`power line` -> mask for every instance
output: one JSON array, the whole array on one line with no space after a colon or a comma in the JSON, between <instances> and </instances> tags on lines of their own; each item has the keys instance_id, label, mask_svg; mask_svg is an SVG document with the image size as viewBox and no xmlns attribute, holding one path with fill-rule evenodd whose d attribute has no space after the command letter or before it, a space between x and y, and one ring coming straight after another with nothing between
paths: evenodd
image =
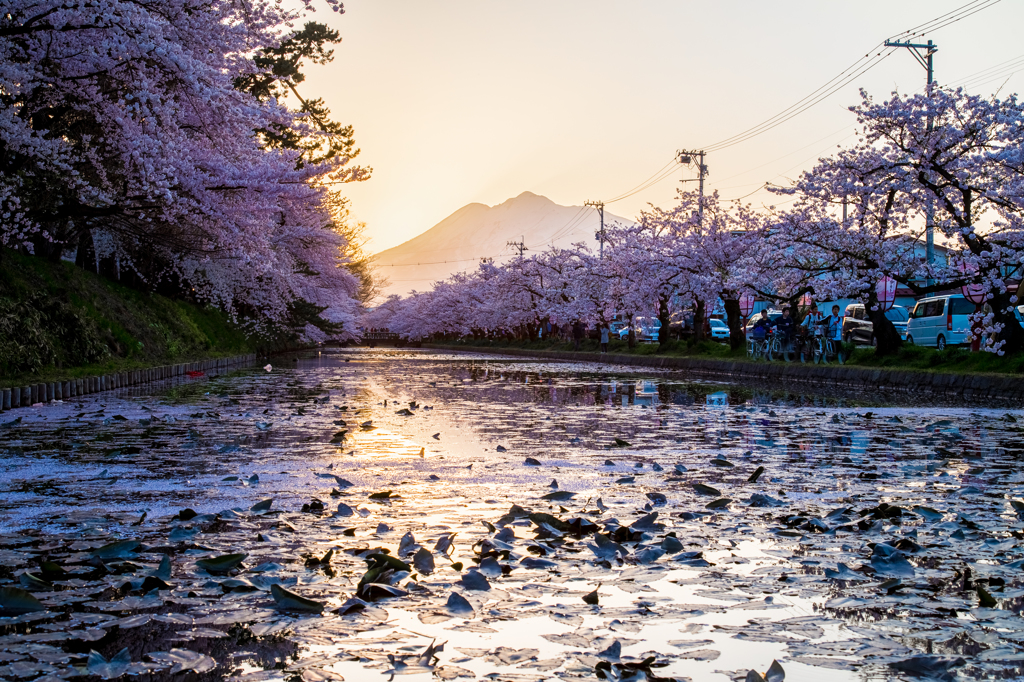
<instances>
[{"instance_id":1,"label":"power line","mask_svg":"<svg viewBox=\"0 0 1024 682\"><path fill-rule=\"evenodd\" d=\"M982 4L971 11L946 21L938 25L931 26L915 35L924 35L925 32L933 32L939 30L979 12L998 4L1002 0L983 0Z\"/></svg>"},{"instance_id":2,"label":"power line","mask_svg":"<svg viewBox=\"0 0 1024 682\"><path fill-rule=\"evenodd\" d=\"M639 185L623 194L609 200L605 203L611 203L627 197L640 191L646 186L650 186L648 183L654 184L664 178L655 179L667 169L674 166L676 159L674 156L671 161L657 171L649 178ZM650 182L654 179L654 183Z\"/></svg>"},{"instance_id":3,"label":"power line","mask_svg":"<svg viewBox=\"0 0 1024 682\"><path fill-rule=\"evenodd\" d=\"M758 136L779 126L820 103L875 67L896 50L894 48L884 53L880 51L868 58L866 63L863 58L824 85L774 116L740 133L705 147L706 151L718 151L741 143Z\"/></svg>"},{"instance_id":4,"label":"power line","mask_svg":"<svg viewBox=\"0 0 1024 682\"><path fill-rule=\"evenodd\" d=\"M561 228L553 234L547 243L552 244L557 240L571 233L582 221L588 214L588 206L582 206L572 218Z\"/></svg>"},{"instance_id":5,"label":"power line","mask_svg":"<svg viewBox=\"0 0 1024 682\"><path fill-rule=\"evenodd\" d=\"M440 264L465 262L474 261L481 261L487 259L492 259L497 256L482 256L480 257L430 262L407 263L387 264L374 264L374 267L397 267L418 266Z\"/></svg>"},{"instance_id":6,"label":"power line","mask_svg":"<svg viewBox=\"0 0 1024 682\"><path fill-rule=\"evenodd\" d=\"M1013 63L995 70L989 69L987 73L958 81L957 85L966 89L971 89L999 79L1005 76L1012 76L1024 67L1024 59L1019 59Z\"/></svg>"},{"instance_id":7,"label":"power line","mask_svg":"<svg viewBox=\"0 0 1024 682\"><path fill-rule=\"evenodd\" d=\"M1019 62L1024 59L1024 54L1022 54L995 65L986 68L963 77L950 83L951 86L968 82L978 77L987 77L993 71L1010 64Z\"/></svg>"},{"instance_id":8,"label":"power line","mask_svg":"<svg viewBox=\"0 0 1024 682\"><path fill-rule=\"evenodd\" d=\"M972 1L940 16L909 29L901 33L890 37L890 39L896 39L902 37L920 35L925 31L930 30L936 30L931 25L937 22L943 21L955 14L968 10L973 6L977 7L979 4L983 6L992 2L992 0L972 0Z\"/></svg>"},{"instance_id":9,"label":"power line","mask_svg":"<svg viewBox=\"0 0 1024 682\"><path fill-rule=\"evenodd\" d=\"M817 105L875 67L894 52L897 48L884 51L886 41L882 41L870 49L866 54L821 86L800 100L768 119L737 134L704 147L705 152L716 151L739 144L769 131ZM995 5L1002 0L973 0L957 8L893 36L888 40L917 36L929 31L938 30ZM669 162L646 180L630 190L603 202L607 204L623 200L656 185L671 175L673 162Z\"/></svg>"},{"instance_id":10,"label":"power line","mask_svg":"<svg viewBox=\"0 0 1024 682\"><path fill-rule=\"evenodd\" d=\"M739 201L748 197L768 187L769 182L765 182L757 188L749 193L737 198L733 199L725 200L726 201Z\"/></svg>"},{"instance_id":11,"label":"power line","mask_svg":"<svg viewBox=\"0 0 1024 682\"><path fill-rule=\"evenodd\" d=\"M935 31L993 6L1002 0L974 0L952 11L903 32L871 48L865 56L859 59L823 85L791 106L772 117L735 135L705 147L706 151L716 151L745 141L762 134L776 127L811 108L875 67L895 51L895 47L887 52L874 51L884 47L895 38L917 36L929 31Z\"/></svg>"},{"instance_id":12,"label":"power line","mask_svg":"<svg viewBox=\"0 0 1024 682\"><path fill-rule=\"evenodd\" d=\"M974 82L979 78L988 78L985 83L999 79L1009 69L1016 69L1008 74L1011 75L1024 68L1024 54L986 68L963 77L950 83L951 87L963 85ZM835 131L806 145L760 165L718 180L722 182L744 175L748 172L772 165L776 162L802 151L838 134L849 126L845 126ZM837 143L833 143L809 157L805 158L774 176L772 180L785 176L787 173L826 151ZM750 186L749 182L729 187L716 187L717 190L728 189L739 187ZM856 131L838 140L840 144L857 135ZM923 92L926 87L921 87L913 92ZM760 191L764 186L758 188L755 192Z\"/></svg>"},{"instance_id":13,"label":"power line","mask_svg":"<svg viewBox=\"0 0 1024 682\"><path fill-rule=\"evenodd\" d=\"M661 182L672 175L676 169L672 167L654 176L646 182L630 191L615 198L607 200L603 203L614 203L646 190Z\"/></svg>"}]
</instances>

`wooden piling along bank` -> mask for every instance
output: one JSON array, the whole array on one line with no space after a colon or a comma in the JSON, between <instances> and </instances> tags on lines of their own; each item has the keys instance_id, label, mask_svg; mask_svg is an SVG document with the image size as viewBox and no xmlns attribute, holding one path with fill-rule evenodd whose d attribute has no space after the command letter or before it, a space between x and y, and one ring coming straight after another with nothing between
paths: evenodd
<instances>
[{"instance_id":1,"label":"wooden piling along bank","mask_svg":"<svg viewBox=\"0 0 1024 682\"><path fill-rule=\"evenodd\" d=\"M20 387L2 389L2 397L0 407L3 411L82 396L104 391L139 385L150 382L184 376L192 372L205 372L222 370L242 365L247 365L256 361L256 354L246 354L237 356L163 366L46 383L41 383Z\"/></svg>"}]
</instances>

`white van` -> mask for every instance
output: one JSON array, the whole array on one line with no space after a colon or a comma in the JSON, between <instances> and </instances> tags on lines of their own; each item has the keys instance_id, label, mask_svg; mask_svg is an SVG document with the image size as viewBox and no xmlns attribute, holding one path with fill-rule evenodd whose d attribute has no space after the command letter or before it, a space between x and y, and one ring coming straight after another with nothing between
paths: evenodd
<instances>
[{"instance_id":1,"label":"white van","mask_svg":"<svg viewBox=\"0 0 1024 682\"><path fill-rule=\"evenodd\" d=\"M925 298L918 301L908 321L906 339L908 343L917 345L935 347L941 350L950 345L970 344L970 323L969 316L975 312L975 305L960 295L944 295Z\"/></svg>"}]
</instances>

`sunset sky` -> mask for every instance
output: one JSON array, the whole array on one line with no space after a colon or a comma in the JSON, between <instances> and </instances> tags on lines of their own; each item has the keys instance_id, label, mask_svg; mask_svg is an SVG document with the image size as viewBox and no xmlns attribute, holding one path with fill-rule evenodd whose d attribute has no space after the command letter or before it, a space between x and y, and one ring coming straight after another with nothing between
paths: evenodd
<instances>
[{"instance_id":1,"label":"sunset sky","mask_svg":"<svg viewBox=\"0 0 1024 682\"><path fill-rule=\"evenodd\" d=\"M344 37L331 66L310 68L304 94L324 97L337 119L354 125L363 163L375 168L371 181L347 188L356 218L366 222L371 251L381 251L416 236L470 201L494 205L528 190L566 205L616 197L644 182L672 160L677 149L709 146L770 118L825 84L886 38L967 4L968 0L899 0L734 2L562 0L499 2L492 0L346 0L344 16L321 10L313 16L339 29ZM798 117L748 141L708 155L708 188L729 199L752 193L748 201L778 203L766 191L754 191L766 181L782 184L840 145L853 142L854 117L846 108L857 102L859 86L881 99L895 89L907 94L923 87L926 72L906 50L898 50L850 85ZM936 42L935 70L938 83L955 86L980 71L1005 64L966 83L969 91L981 94L1016 92L1024 80L1024 53L1018 34L1024 23L1024 2L1005 0L926 36ZM608 206L610 212L632 218L649 203L669 205L682 177L695 178L694 169L678 168L654 187Z\"/></svg>"}]
</instances>

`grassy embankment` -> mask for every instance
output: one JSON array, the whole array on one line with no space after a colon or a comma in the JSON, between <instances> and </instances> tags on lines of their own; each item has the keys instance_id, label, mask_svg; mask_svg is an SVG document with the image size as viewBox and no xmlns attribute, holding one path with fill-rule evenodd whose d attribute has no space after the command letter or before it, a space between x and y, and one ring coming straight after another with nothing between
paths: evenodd
<instances>
[{"instance_id":1,"label":"grassy embankment","mask_svg":"<svg viewBox=\"0 0 1024 682\"><path fill-rule=\"evenodd\" d=\"M58 263L5 251L0 262L0 387L7 387L167 364L254 352L254 344L221 311L132 289L64 262Z\"/></svg>"},{"instance_id":2,"label":"grassy embankment","mask_svg":"<svg viewBox=\"0 0 1024 682\"><path fill-rule=\"evenodd\" d=\"M949 373L1024 375L1024 354L1002 357L986 352L972 353L966 348L948 348L943 351L905 344L896 355L885 357L876 357L874 349L863 347L856 349L846 364L850 366ZM682 341L671 341L663 348L658 344L638 344L632 351L624 341L611 341L608 352L617 354L650 355L717 359L731 361L748 361L745 349L732 350L725 344L707 341L692 345ZM573 346L572 342L550 341L511 342L502 340L484 341L467 340L458 345L482 347L572 352ZM599 344L591 339L583 342L582 350L586 352L599 352Z\"/></svg>"}]
</instances>

